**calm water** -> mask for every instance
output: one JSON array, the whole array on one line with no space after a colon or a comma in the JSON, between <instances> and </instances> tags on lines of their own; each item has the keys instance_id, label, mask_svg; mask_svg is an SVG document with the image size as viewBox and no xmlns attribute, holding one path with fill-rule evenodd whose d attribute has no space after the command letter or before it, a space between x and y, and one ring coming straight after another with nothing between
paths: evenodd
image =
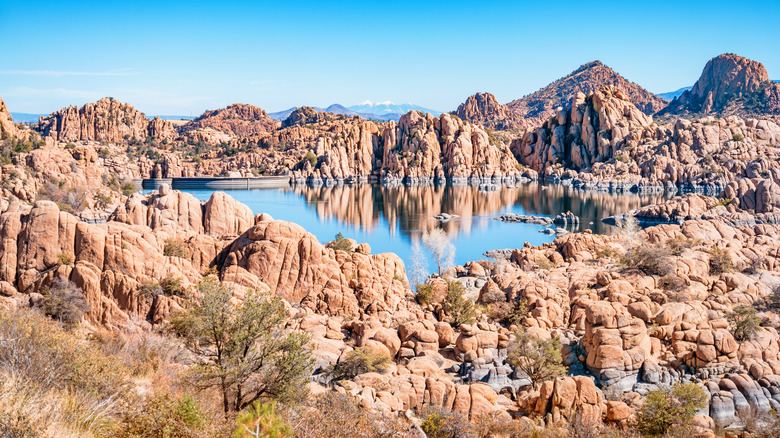
<instances>
[{"instance_id":1,"label":"calm water","mask_svg":"<svg viewBox=\"0 0 780 438\"><path fill-rule=\"evenodd\" d=\"M558 185L529 184L513 188L505 188L492 192L479 191L476 187L386 187L379 185L369 185L322 188L301 187L278 189L230 190L225 192L252 209L254 213L268 213L275 218L298 223L324 243L331 240L340 232L345 236L370 245L373 253L395 252L408 264L413 239L420 239L423 232L439 227L446 231L456 247L455 262L460 265L468 261L484 259L483 253L489 249L520 248L527 242L537 245L552 241L554 237L540 233L546 226L520 223L507 223L493 219L504 213L528 214L544 216L553 216L569 210L581 218L580 229L589 228L598 234L615 232L612 228L600 222L602 218L660 201L662 196L628 194L618 195L579 191ZM443 212L461 216L446 222L441 222L432 216ZM208 199L213 190L188 190L199 199ZM430 260L428 267L432 271L435 264Z\"/></svg>"}]
</instances>

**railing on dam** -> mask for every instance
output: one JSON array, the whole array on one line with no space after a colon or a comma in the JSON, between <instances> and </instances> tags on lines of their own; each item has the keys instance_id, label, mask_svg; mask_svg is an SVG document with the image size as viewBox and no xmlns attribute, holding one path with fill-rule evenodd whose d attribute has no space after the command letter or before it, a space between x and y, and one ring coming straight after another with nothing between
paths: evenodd
<instances>
[{"instance_id":1,"label":"railing on dam","mask_svg":"<svg viewBox=\"0 0 780 438\"><path fill-rule=\"evenodd\" d=\"M224 190L269 188L286 187L290 185L290 176L268 176L266 177L188 177L158 178L137 180L136 183L140 182L143 189L157 189L162 184L168 184L174 189L211 189Z\"/></svg>"}]
</instances>

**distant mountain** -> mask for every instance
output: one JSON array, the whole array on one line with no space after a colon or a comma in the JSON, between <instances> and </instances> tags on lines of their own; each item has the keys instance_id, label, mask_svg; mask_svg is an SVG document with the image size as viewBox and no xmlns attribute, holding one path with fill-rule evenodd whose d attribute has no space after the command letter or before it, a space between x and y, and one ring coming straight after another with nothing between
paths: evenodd
<instances>
[{"instance_id":1,"label":"distant mountain","mask_svg":"<svg viewBox=\"0 0 780 438\"><path fill-rule=\"evenodd\" d=\"M666 106L667 101L636 84L629 81L599 61L594 61L583 65L568 75L529 95L503 105L498 104L494 97L488 93L480 93L469 97L455 112L459 117L474 123L479 123L486 127L496 129L520 129L540 125L556 113L556 108L569 106L573 97L578 93L589 94L599 89L605 84L622 90L636 107L646 114L653 114Z\"/></svg>"},{"instance_id":2,"label":"distant mountain","mask_svg":"<svg viewBox=\"0 0 780 438\"><path fill-rule=\"evenodd\" d=\"M193 116L173 115L158 115L155 117L157 117L163 120L193 120L197 117Z\"/></svg>"},{"instance_id":3,"label":"distant mountain","mask_svg":"<svg viewBox=\"0 0 780 438\"><path fill-rule=\"evenodd\" d=\"M435 116L442 114L440 112L413 104L409 103L403 104L394 104L393 102L389 101L373 103L367 100L359 104L347 107L348 109L358 113L375 114L380 116L390 114L404 114L414 110L420 111L424 113L430 113Z\"/></svg>"},{"instance_id":4,"label":"distant mountain","mask_svg":"<svg viewBox=\"0 0 780 438\"><path fill-rule=\"evenodd\" d=\"M409 104L395 105L390 102L383 102L381 104L372 104L368 101L360 104L348 107L338 104L333 104L325 108L317 107L308 107L317 112L322 112L352 116L358 116L364 119L368 120L387 121L391 120L398 121L402 115L409 111L416 110L427 112L437 115L442 113ZM268 113L268 116L274 120L283 121L287 119L298 107L293 107L283 111ZM379 109L383 112L361 111L362 107ZM388 110L398 110L388 112Z\"/></svg>"},{"instance_id":5,"label":"distant mountain","mask_svg":"<svg viewBox=\"0 0 780 438\"><path fill-rule=\"evenodd\" d=\"M657 96L669 101L674 100L674 98L678 97L684 93L684 92L689 90L693 87L689 86L687 87L683 87L675 91L662 93L658 93Z\"/></svg>"},{"instance_id":6,"label":"distant mountain","mask_svg":"<svg viewBox=\"0 0 780 438\"><path fill-rule=\"evenodd\" d=\"M48 114L41 114L23 113L11 112L11 114L15 123L38 123L39 117L44 116L48 116Z\"/></svg>"},{"instance_id":7,"label":"distant mountain","mask_svg":"<svg viewBox=\"0 0 780 438\"><path fill-rule=\"evenodd\" d=\"M291 108L284 110L276 112L269 112L268 115L271 119L278 121L282 121L289 117L291 113L297 109L297 107L291 107Z\"/></svg>"},{"instance_id":8,"label":"distant mountain","mask_svg":"<svg viewBox=\"0 0 780 438\"><path fill-rule=\"evenodd\" d=\"M770 80L766 69L762 63L730 53L717 56L706 63L700 77L691 89L684 92L658 114L663 115L712 114L723 116L735 114L742 115L780 114L780 85Z\"/></svg>"}]
</instances>

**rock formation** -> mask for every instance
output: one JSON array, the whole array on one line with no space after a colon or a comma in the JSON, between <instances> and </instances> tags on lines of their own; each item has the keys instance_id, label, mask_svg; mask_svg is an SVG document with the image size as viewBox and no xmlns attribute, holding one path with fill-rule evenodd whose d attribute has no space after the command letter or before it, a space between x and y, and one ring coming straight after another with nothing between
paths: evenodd
<instances>
[{"instance_id":1,"label":"rock formation","mask_svg":"<svg viewBox=\"0 0 780 438\"><path fill-rule=\"evenodd\" d=\"M587 95L595 92L605 85L619 89L638 109L648 115L655 113L665 107L667 102L636 84L627 80L599 61L594 61L582 66L570 74L531 94L503 105L499 104L491 94L477 94L469 97L465 103L460 106L456 112L458 116L473 123L479 123L486 127L497 129L521 129L539 126L549 118L555 115L559 108L569 108L572 104L572 100L579 92Z\"/></svg>"},{"instance_id":2,"label":"rock formation","mask_svg":"<svg viewBox=\"0 0 780 438\"><path fill-rule=\"evenodd\" d=\"M234 136L245 136L257 133L261 133L274 131L277 127L277 122L271 119L264 110L255 106L243 104L233 104L223 109L207 111L197 118L181 127L181 131L189 131L197 129L208 128L227 133Z\"/></svg>"},{"instance_id":3,"label":"rock formation","mask_svg":"<svg viewBox=\"0 0 780 438\"><path fill-rule=\"evenodd\" d=\"M659 125L631 104L626 95L619 90L606 86L589 96L577 95L570 110L561 110L538 128L526 130L522 137L512 142L511 148L520 163L553 180L574 179L577 186L605 190L659 190L680 188L721 190L728 181L744 177L752 178L776 168L777 145L780 144L780 127L769 120L742 119L732 115L724 119L706 118L691 121L679 118L673 125Z\"/></svg>"},{"instance_id":4,"label":"rock formation","mask_svg":"<svg viewBox=\"0 0 780 438\"><path fill-rule=\"evenodd\" d=\"M499 103L493 94L487 93L478 93L468 97L466 101L458 107L454 114L460 118L469 122L498 130L517 128L520 125L511 112L506 106Z\"/></svg>"},{"instance_id":5,"label":"rock formation","mask_svg":"<svg viewBox=\"0 0 780 438\"><path fill-rule=\"evenodd\" d=\"M133 139L144 142L148 137L160 141L174 139L177 135L173 125L166 121L156 118L150 121L140 112L136 110L130 105L121 103L111 98L102 98L98 102L86 104L80 108L73 106L61 109L39 120L38 129L44 136L50 136L56 141L68 142L83 141L99 141L117 143L123 143Z\"/></svg>"},{"instance_id":6,"label":"rock formation","mask_svg":"<svg viewBox=\"0 0 780 438\"><path fill-rule=\"evenodd\" d=\"M771 82L763 64L734 54L724 54L710 60L705 66L700 77L691 90L686 91L659 114L677 115L691 113L727 115L732 114L780 114L780 84Z\"/></svg>"},{"instance_id":7,"label":"rock formation","mask_svg":"<svg viewBox=\"0 0 780 438\"><path fill-rule=\"evenodd\" d=\"M0 136L5 137L11 137L15 136L16 132L16 128L13 122L12 117L2 98L0 98Z\"/></svg>"},{"instance_id":8,"label":"rock formation","mask_svg":"<svg viewBox=\"0 0 780 438\"><path fill-rule=\"evenodd\" d=\"M325 113L319 112L308 106L304 106L295 109L282 123L282 128L286 128L297 125L313 124L330 118Z\"/></svg>"}]
</instances>

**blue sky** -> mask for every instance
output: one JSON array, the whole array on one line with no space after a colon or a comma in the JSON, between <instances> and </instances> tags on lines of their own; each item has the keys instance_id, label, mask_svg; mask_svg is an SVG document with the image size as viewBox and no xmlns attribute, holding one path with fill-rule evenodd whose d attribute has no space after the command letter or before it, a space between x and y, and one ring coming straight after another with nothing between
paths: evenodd
<instances>
[{"instance_id":1,"label":"blue sky","mask_svg":"<svg viewBox=\"0 0 780 438\"><path fill-rule=\"evenodd\" d=\"M287 2L114 2L40 1L32 2L0 0L0 94L13 112L47 113L67 105L82 104L108 95L132 104L147 114L194 115L235 102L250 103L274 111L302 105L354 104L364 100L410 102L438 110L452 110L471 93L489 90L503 103L532 92L596 58L653 92L667 92L694 83L708 59L728 51L764 62L772 79L780 79L780 24L780 2L662 1L536 2L311 2L303 0Z\"/></svg>"}]
</instances>

